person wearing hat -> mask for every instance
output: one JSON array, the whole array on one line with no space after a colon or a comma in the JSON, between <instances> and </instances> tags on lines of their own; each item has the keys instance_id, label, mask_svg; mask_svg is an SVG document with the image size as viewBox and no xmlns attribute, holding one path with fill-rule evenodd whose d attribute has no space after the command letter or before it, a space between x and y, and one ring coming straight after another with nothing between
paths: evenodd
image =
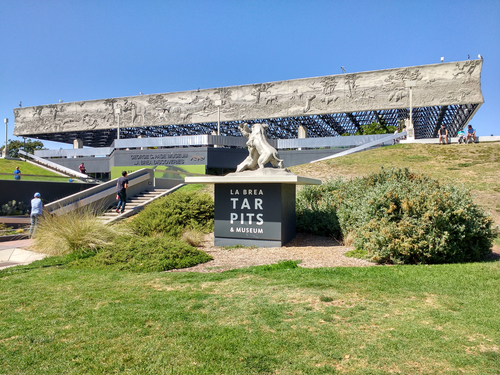
<instances>
[{"instance_id":1,"label":"person wearing hat","mask_svg":"<svg viewBox=\"0 0 500 375\"><path fill-rule=\"evenodd\" d=\"M39 219L42 214L43 206L40 193L39 194L38 192L34 194L34 198L31 201L31 213L30 215L31 223L29 235L30 239L35 233L35 232Z\"/></svg>"}]
</instances>

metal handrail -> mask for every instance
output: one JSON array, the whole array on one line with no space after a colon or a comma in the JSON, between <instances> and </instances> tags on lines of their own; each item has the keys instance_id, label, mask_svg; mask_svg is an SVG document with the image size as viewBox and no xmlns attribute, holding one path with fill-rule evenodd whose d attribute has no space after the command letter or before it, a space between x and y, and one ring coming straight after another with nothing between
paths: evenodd
<instances>
[{"instance_id":1,"label":"metal handrail","mask_svg":"<svg viewBox=\"0 0 500 375\"><path fill-rule=\"evenodd\" d=\"M79 208L95 203L113 199L116 195L116 184L117 178L66 197L48 204L44 207L50 213L59 215L73 210ZM154 170L145 168L128 174L129 185L129 189L146 181L152 181Z\"/></svg>"}]
</instances>

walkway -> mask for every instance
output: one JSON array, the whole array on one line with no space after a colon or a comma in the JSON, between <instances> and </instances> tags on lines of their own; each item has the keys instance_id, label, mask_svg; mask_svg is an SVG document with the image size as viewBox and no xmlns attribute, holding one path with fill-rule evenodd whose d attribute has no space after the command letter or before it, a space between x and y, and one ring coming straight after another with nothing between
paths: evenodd
<instances>
[{"instance_id":1,"label":"walkway","mask_svg":"<svg viewBox=\"0 0 500 375\"><path fill-rule=\"evenodd\" d=\"M0 270L2 269L19 265L26 265L36 260L40 260L46 257L46 255L37 253L30 251L24 249L28 247L32 244L32 239L23 239L25 240L20 240L4 242L0 242Z\"/></svg>"}]
</instances>

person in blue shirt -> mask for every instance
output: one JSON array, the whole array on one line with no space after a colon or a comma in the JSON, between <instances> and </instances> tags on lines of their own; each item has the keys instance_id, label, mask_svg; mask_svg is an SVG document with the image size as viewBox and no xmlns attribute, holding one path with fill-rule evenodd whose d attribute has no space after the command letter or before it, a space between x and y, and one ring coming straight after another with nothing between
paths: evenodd
<instances>
[{"instance_id":1,"label":"person in blue shirt","mask_svg":"<svg viewBox=\"0 0 500 375\"><path fill-rule=\"evenodd\" d=\"M475 129L471 126L473 125L469 124L467 129L466 138L466 142L469 143L469 141L475 142Z\"/></svg>"},{"instance_id":2,"label":"person in blue shirt","mask_svg":"<svg viewBox=\"0 0 500 375\"><path fill-rule=\"evenodd\" d=\"M458 132L458 143L461 144L465 144L466 139L465 138L465 133L463 129L459 131Z\"/></svg>"},{"instance_id":3,"label":"person in blue shirt","mask_svg":"<svg viewBox=\"0 0 500 375\"><path fill-rule=\"evenodd\" d=\"M39 218L41 217L43 209L43 204L40 197L42 196L38 192L34 194L34 198L31 201L31 213L30 215L31 223L29 235L30 239L35 234L36 228L38 224Z\"/></svg>"},{"instance_id":4,"label":"person in blue shirt","mask_svg":"<svg viewBox=\"0 0 500 375\"><path fill-rule=\"evenodd\" d=\"M14 179L16 180L20 180L21 178L21 173L19 165L18 168L17 166L14 172Z\"/></svg>"}]
</instances>

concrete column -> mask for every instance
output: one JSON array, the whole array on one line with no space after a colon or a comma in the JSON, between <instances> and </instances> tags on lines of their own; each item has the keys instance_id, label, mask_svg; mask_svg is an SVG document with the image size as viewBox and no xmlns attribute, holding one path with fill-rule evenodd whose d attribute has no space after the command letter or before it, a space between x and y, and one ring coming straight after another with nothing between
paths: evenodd
<instances>
[{"instance_id":1,"label":"concrete column","mask_svg":"<svg viewBox=\"0 0 500 375\"><path fill-rule=\"evenodd\" d=\"M83 140L78 138L77 138L73 140L73 147L74 149L78 149L83 148ZM74 158L77 158L77 156L74 156Z\"/></svg>"},{"instance_id":2,"label":"concrete column","mask_svg":"<svg viewBox=\"0 0 500 375\"><path fill-rule=\"evenodd\" d=\"M302 125L300 125L298 129L298 137L299 139L303 138L307 138L307 130L306 126Z\"/></svg>"},{"instance_id":3,"label":"concrete column","mask_svg":"<svg viewBox=\"0 0 500 375\"><path fill-rule=\"evenodd\" d=\"M410 119L405 119L405 125L407 133L407 140L413 141L415 140L414 129L413 124Z\"/></svg>"},{"instance_id":4,"label":"concrete column","mask_svg":"<svg viewBox=\"0 0 500 375\"><path fill-rule=\"evenodd\" d=\"M73 148L76 149L83 148L83 140L78 138L76 139L74 139L73 144Z\"/></svg>"},{"instance_id":5,"label":"concrete column","mask_svg":"<svg viewBox=\"0 0 500 375\"><path fill-rule=\"evenodd\" d=\"M306 126L302 125L300 125L298 129L298 138L301 139L307 138L307 130ZM299 151L303 149L302 148L298 148Z\"/></svg>"}]
</instances>

